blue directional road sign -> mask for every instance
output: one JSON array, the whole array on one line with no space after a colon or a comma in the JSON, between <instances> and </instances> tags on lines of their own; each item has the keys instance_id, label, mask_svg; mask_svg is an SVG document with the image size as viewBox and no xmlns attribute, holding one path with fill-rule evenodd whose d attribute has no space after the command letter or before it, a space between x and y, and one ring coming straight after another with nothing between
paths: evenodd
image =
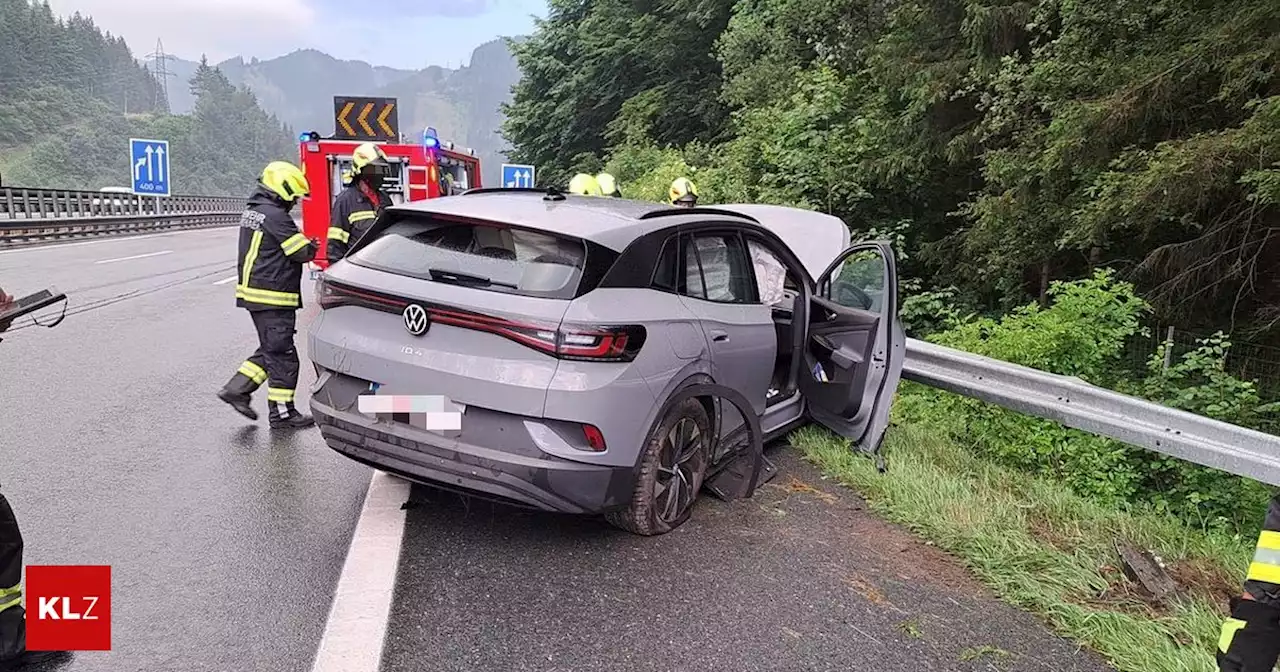
<instances>
[{"instance_id":1,"label":"blue directional road sign","mask_svg":"<svg viewBox=\"0 0 1280 672\"><path fill-rule=\"evenodd\" d=\"M535 185L535 167L531 165L511 164L502 164L501 169L501 174L502 184L504 187L531 188Z\"/></svg>"},{"instance_id":2,"label":"blue directional road sign","mask_svg":"<svg viewBox=\"0 0 1280 672\"><path fill-rule=\"evenodd\" d=\"M130 163L132 174L132 192L137 195L170 196L170 157L168 141L158 140L130 139Z\"/></svg>"}]
</instances>

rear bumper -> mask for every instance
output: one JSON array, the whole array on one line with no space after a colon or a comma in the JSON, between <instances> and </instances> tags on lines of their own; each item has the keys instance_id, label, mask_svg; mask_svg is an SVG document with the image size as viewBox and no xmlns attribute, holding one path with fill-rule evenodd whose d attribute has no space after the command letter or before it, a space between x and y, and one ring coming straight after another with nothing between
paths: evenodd
<instances>
[{"instance_id":1,"label":"rear bumper","mask_svg":"<svg viewBox=\"0 0 1280 672\"><path fill-rule=\"evenodd\" d=\"M535 509L572 514L598 514L623 506L630 500L635 480L634 469L579 463L544 454L541 458L516 455L471 444L398 423L373 420L355 411L340 411L312 397L310 408L323 437L330 448L354 460L424 484L466 491Z\"/></svg>"}]
</instances>

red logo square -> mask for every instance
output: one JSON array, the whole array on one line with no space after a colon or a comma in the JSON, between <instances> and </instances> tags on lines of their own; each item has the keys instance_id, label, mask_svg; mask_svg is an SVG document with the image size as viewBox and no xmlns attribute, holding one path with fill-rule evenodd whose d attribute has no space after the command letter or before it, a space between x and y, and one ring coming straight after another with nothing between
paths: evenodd
<instances>
[{"instance_id":1,"label":"red logo square","mask_svg":"<svg viewBox=\"0 0 1280 672\"><path fill-rule=\"evenodd\" d=\"M26 605L26 649L36 651L105 651L111 649L111 566L27 566L25 587Z\"/></svg>"}]
</instances>

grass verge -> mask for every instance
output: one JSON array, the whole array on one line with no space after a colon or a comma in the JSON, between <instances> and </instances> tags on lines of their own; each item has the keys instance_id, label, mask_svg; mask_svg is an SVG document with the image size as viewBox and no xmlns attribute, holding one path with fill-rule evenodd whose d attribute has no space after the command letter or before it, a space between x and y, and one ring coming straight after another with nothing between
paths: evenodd
<instances>
[{"instance_id":1,"label":"grass verge","mask_svg":"<svg viewBox=\"0 0 1280 672\"><path fill-rule=\"evenodd\" d=\"M793 434L790 441L827 474L860 492L877 513L910 529L956 556L1003 600L1041 616L1054 631L1099 653L1120 672L1205 672L1215 669L1214 651L1229 595L1238 592L1254 541L1189 527L1171 517L1135 509L1118 510L1074 494L1066 486L978 459L941 429L905 422L890 429L884 448L890 466L886 474L878 473L872 461L849 450L845 440L809 426ZM1120 570L1116 541L1126 540L1156 553L1186 590L1172 605L1158 605L1142 597Z\"/></svg>"}]
</instances>

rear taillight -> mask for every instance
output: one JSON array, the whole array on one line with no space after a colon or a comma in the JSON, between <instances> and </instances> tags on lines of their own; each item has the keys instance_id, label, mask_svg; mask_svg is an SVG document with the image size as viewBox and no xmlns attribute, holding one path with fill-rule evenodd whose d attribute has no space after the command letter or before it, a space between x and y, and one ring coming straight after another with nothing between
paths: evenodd
<instances>
[{"instance_id":1,"label":"rear taillight","mask_svg":"<svg viewBox=\"0 0 1280 672\"><path fill-rule=\"evenodd\" d=\"M558 358L567 360L628 362L634 360L646 340L646 329L639 325L599 326L564 325L560 326L524 322L489 316L459 309L416 302L426 308L430 322L491 333L509 339ZM322 276L317 283L318 302L323 310L341 306L360 306L385 312L399 313L411 304L408 300L350 287L329 281Z\"/></svg>"},{"instance_id":2,"label":"rear taillight","mask_svg":"<svg viewBox=\"0 0 1280 672\"><path fill-rule=\"evenodd\" d=\"M340 306L357 305L387 312L400 312L409 305L409 301L393 297L384 296L373 292L367 292L342 285L329 281L322 273L317 280L317 300L322 310Z\"/></svg>"},{"instance_id":3,"label":"rear taillight","mask_svg":"<svg viewBox=\"0 0 1280 672\"><path fill-rule=\"evenodd\" d=\"M646 334L645 329L640 325L574 327L566 325L559 327L502 319L449 309L429 308L428 312L432 322L483 331L502 336L561 359L595 361L632 361L643 345Z\"/></svg>"}]
</instances>

